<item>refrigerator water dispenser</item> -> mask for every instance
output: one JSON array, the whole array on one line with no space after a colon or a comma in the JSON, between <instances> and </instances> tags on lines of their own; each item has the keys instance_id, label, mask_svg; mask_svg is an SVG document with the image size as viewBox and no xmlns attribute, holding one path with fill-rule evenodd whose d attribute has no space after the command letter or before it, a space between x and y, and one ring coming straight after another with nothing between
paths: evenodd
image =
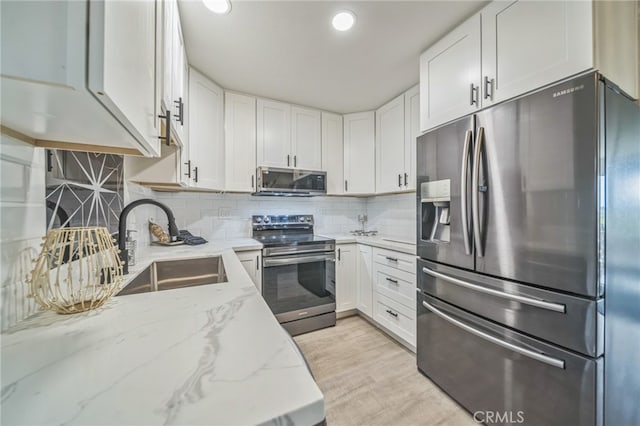
<instances>
[{"instance_id":1,"label":"refrigerator water dispenser","mask_svg":"<svg viewBox=\"0 0 640 426\"><path fill-rule=\"evenodd\" d=\"M422 215L422 240L438 243L448 243L450 240L450 179L427 182L422 183L420 189L421 193Z\"/></svg>"}]
</instances>

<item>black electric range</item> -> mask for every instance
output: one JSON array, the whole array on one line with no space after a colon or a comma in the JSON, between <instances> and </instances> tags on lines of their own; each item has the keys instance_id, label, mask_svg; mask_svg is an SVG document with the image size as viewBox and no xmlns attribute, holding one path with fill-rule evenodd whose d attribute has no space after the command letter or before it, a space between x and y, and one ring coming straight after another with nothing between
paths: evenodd
<instances>
[{"instance_id":1,"label":"black electric range","mask_svg":"<svg viewBox=\"0 0 640 426\"><path fill-rule=\"evenodd\" d=\"M265 300L281 324L290 334L295 335L335 325L335 240L320 236L314 235L314 220L312 215L260 215L252 217L253 238L263 244L262 257L262 293Z\"/></svg>"}]
</instances>

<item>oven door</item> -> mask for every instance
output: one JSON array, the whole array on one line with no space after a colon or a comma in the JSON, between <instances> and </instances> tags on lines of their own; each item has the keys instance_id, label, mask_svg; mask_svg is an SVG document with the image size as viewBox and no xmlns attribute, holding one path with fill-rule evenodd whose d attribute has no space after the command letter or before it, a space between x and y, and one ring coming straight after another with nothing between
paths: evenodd
<instances>
[{"instance_id":1,"label":"oven door","mask_svg":"<svg viewBox=\"0 0 640 426\"><path fill-rule=\"evenodd\" d=\"M335 281L335 252L321 252L317 253L287 256L263 257L263 277L262 292L265 300L280 323L292 321L335 311L335 297L331 287Z\"/></svg>"}]
</instances>

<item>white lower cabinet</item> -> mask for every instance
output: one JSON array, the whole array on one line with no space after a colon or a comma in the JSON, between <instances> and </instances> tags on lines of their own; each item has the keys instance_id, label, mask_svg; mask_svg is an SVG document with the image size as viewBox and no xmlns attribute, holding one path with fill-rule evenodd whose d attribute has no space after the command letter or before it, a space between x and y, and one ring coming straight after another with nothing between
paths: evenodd
<instances>
[{"instance_id":1,"label":"white lower cabinet","mask_svg":"<svg viewBox=\"0 0 640 426\"><path fill-rule=\"evenodd\" d=\"M379 293L374 292L374 313L373 317L374 321L385 328L396 336L400 338L414 348L416 344L416 307L408 307L393 300Z\"/></svg>"},{"instance_id":2,"label":"white lower cabinet","mask_svg":"<svg viewBox=\"0 0 640 426\"><path fill-rule=\"evenodd\" d=\"M336 282L335 286L336 306L336 312L341 312L354 309L356 308L357 288L357 256L358 250L356 244L342 244L336 246Z\"/></svg>"},{"instance_id":3,"label":"white lower cabinet","mask_svg":"<svg viewBox=\"0 0 640 426\"><path fill-rule=\"evenodd\" d=\"M358 244L357 248L358 253L357 262L357 279L356 304L359 311L369 317L372 317L372 286L373 282L372 271L372 248L369 246Z\"/></svg>"},{"instance_id":4,"label":"white lower cabinet","mask_svg":"<svg viewBox=\"0 0 640 426\"><path fill-rule=\"evenodd\" d=\"M414 349L416 342L416 269L415 257L409 254L378 248L373 248L372 259L373 263L372 270L372 290L373 320L385 329Z\"/></svg>"},{"instance_id":5,"label":"white lower cabinet","mask_svg":"<svg viewBox=\"0 0 640 426\"><path fill-rule=\"evenodd\" d=\"M246 251L236 252L236 256L237 255L242 265L248 273L259 292L263 291L262 290L262 277L261 254L261 250L252 250L250 251Z\"/></svg>"}]
</instances>

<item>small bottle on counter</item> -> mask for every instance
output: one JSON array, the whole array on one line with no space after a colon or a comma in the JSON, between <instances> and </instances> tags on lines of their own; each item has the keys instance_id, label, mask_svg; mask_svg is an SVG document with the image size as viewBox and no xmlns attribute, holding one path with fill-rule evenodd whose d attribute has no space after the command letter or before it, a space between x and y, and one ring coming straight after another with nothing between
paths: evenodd
<instances>
[{"instance_id":1,"label":"small bottle on counter","mask_svg":"<svg viewBox=\"0 0 640 426\"><path fill-rule=\"evenodd\" d=\"M138 231L134 230L127 230L126 233L125 248L128 254L128 263L130 267L136 264L136 259L137 241L133 239L131 234Z\"/></svg>"}]
</instances>

